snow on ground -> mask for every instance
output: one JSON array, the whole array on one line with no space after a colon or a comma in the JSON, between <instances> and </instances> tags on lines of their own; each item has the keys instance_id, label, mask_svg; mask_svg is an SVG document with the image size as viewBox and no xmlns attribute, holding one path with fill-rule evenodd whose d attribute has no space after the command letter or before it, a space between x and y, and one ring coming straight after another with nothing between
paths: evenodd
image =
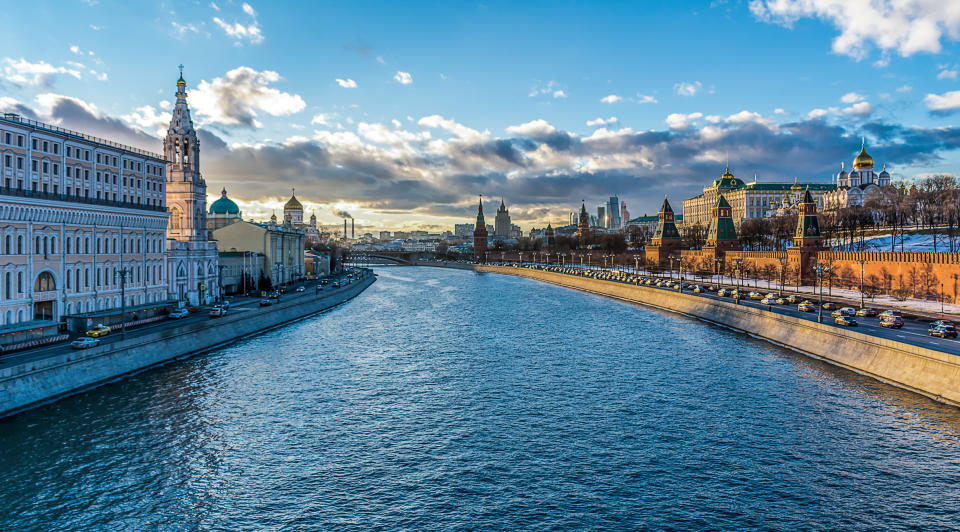
<instances>
[{"instance_id":1,"label":"snow on ground","mask_svg":"<svg viewBox=\"0 0 960 532\"><path fill-rule=\"evenodd\" d=\"M923 233L912 233L903 236L903 251L922 252L934 252L934 235ZM864 251L891 252L891 235L878 235L864 238ZM949 237L944 234L936 234L937 252L946 252L950 250ZM896 245L894 251L901 251L900 239L898 235L896 239ZM837 246L838 251L843 249L839 246Z\"/></svg>"}]
</instances>

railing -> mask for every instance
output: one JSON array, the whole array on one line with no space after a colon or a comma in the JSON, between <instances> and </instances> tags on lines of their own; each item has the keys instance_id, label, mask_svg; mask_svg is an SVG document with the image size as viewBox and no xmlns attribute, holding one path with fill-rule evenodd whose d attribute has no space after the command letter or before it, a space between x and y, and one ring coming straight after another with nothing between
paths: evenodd
<instances>
[{"instance_id":1,"label":"railing","mask_svg":"<svg viewBox=\"0 0 960 532\"><path fill-rule=\"evenodd\" d=\"M13 113L5 113L1 120L14 123L26 124L35 128L41 129L61 134L66 136L79 138L84 140L138 154L163 161L163 157L159 154L138 148L122 144L116 142L56 126L25 118Z\"/></svg>"},{"instance_id":2,"label":"railing","mask_svg":"<svg viewBox=\"0 0 960 532\"><path fill-rule=\"evenodd\" d=\"M104 206L162 212L166 212L166 207L162 205L150 205L139 203L100 199L56 193L44 192L12 187L0 186L0 195L51 200L62 201Z\"/></svg>"}]
</instances>

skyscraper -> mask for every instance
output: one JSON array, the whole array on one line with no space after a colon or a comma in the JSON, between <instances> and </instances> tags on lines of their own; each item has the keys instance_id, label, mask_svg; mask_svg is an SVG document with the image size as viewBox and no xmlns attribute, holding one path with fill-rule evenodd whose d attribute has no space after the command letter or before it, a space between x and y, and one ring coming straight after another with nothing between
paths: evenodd
<instances>
[{"instance_id":1,"label":"skyscraper","mask_svg":"<svg viewBox=\"0 0 960 532\"><path fill-rule=\"evenodd\" d=\"M606 220L605 219L604 227L608 229L620 229L621 225L620 206L620 202L618 196L610 196L605 208Z\"/></svg>"},{"instance_id":2,"label":"skyscraper","mask_svg":"<svg viewBox=\"0 0 960 532\"><path fill-rule=\"evenodd\" d=\"M511 232L512 226L509 212L505 206L503 200L501 200L501 204L496 213L495 220L495 225L494 236L500 238L509 238Z\"/></svg>"}]
</instances>

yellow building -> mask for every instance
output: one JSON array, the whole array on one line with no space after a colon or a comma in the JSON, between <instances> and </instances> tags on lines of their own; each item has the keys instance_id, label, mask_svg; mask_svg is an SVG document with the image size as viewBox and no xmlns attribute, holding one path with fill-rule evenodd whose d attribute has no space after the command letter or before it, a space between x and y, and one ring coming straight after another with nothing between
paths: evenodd
<instances>
[{"instance_id":1,"label":"yellow building","mask_svg":"<svg viewBox=\"0 0 960 532\"><path fill-rule=\"evenodd\" d=\"M304 252L304 233L288 224L279 225L274 221L264 224L240 220L213 231L213 238L218 241L220 252L253 252L263 255L263 273L274 285L285 284L305 277Z\"/></svg>"}]
</instances>

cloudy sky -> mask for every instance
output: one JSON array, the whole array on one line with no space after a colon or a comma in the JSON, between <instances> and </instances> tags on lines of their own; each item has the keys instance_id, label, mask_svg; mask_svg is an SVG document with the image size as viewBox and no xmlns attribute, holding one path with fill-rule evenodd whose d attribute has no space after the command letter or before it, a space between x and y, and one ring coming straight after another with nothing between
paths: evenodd
<instances>
[{"instance_id":1,"label":"cloudy sky","mask_svg":"<svg viewBox=\"0 0 960 532\"><path fill-rule=\"evenodd\" d=\"M201 164L212 198L225 186L249 217L265 218L288 198L291 187L322 223L337 224L337 211L349 211L364 230L412 228L447 229L474 216L477 194L505 200L523 229L561 221L585 199L591 208L618 193L634 216L654 212L666 193L676 206L722 172L726 153L736 176L763 181L828 180L844 160L849 164L865 135L870 153L899 179L960 171L960 128L953 126L960 108L960 3L941 0L772 0L693 2L285 2L185 1L38 0L6 4L0 15L0 108L157 151L171 111L178 64L183 63L195 121L201 130Z\"/></svg>"}]
</instances>

